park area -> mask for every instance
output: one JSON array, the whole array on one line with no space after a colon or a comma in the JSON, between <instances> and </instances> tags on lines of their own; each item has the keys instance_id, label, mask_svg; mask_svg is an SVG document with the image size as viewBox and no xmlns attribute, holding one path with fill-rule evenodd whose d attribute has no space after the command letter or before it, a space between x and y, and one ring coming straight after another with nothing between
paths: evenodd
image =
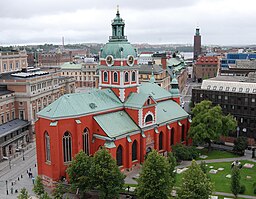
<instances>
[{"instance_id":1,"label":"park area","mask_svg":"<svg viewBox=\"0 0 256 199\"><path fill-rule=\"evenodd\" d=\"M207 166L207 174L211 179L211 180L214 184L214 192L220 192L231 193L230 187L231 181L231 168L232 162L219 162L217 163L212 163L206 164ZM251 161L243 160L239 162L241 162L242 168L240 169L241 181L240 181L242 186L243 184L246 188L246 189L244 193L246 195L256 196L253 192L253 185L256 181L256 163ZM176 187L177 186L179 188L183 174L184 173L179 171L177 175ZM182 169L185 170L187 169Z\"/></svg>"}]
</instances>

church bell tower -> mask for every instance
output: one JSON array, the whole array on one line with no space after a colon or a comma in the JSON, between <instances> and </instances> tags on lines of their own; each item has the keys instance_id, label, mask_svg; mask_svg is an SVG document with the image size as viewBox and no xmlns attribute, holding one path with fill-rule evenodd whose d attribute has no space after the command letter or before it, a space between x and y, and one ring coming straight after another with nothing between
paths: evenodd
<instances>
[{"instance_id":1,"label":"church bell tower","mask_svg":"<svg viewBox=\"0 0 256 199\"><path fill-rule=\"evenodd\" d=\"M137 50L128 42L127 38L124 34L124 30L125 24L124 20L120 17L119 8L117 10L116 16L112 22L112 36L109 37L109 40L100 51L99 81L99 88L102 89L107 88L111 88L113 91L120 99L123 103L127 99L128 95L132 92L138 92L139 80L139 74L137 64Z\"/></svg>"}]
</instances>

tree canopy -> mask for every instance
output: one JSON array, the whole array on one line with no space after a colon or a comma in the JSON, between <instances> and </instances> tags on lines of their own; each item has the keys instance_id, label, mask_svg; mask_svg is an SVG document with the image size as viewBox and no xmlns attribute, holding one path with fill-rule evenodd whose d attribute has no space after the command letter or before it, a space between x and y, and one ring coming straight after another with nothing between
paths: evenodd
<instances>
[{"instance_id":1,"label":"tree canopy","mask_svg":"<svg viewBox=\"0 0 256 199\"><path fill-rule=\"evenodd\" d=\"M212 192L212 183L210 182L210 178L207 177L205 173L201 170L200 166L193 160L191 165L187 171L185 171L182 181L180 189L178 191L178 199L208 199Z\"/></svg>"},{"instance_id":2,"label":"tree canopy","mask_svg":"<svg viewBox=\"0 0 256 199\"><path fill-rule=\"evenodd\" d=\"M219 139L221 135L226 135L231 131L235 131L237 124L236 119L235 121L234 117L229 114L227 115L223 115L221 107L219 105L215 106L213 106L211 101L210 101L205 100L201 102L195 105L195 106L192 110L193 118L189 131L189 137L193 139L193 142L200 143L204 142L209 144L209 150L210 148L212 139L213 140L217 140Z\"/></svg>"},{"instance_id":3,"label":"tree canopy","mask_svg":"<svg viewBox=\"0 0 256 199\"><path fill-rule=\"evenodd\" d=\"M35 183L33 189L33 190L36 195L40 197L43 193L44 195L44 188L41 177L37 176L36 181L35 179Z\"/></svg>"},{"instance_id":4,"label":"tree canopy","mask_svg":"<svg viewBox=\"0 0 256 199\"><path fill-rule=\"evenodd\" d=\"M234 195L235 195L235 198L237 198L238 192L239 194L241 188L240 183L240 168L239 170L238 166L234 166L232 169L231 182L231 190Z\"/></svg>"},{"instance_id":5,"label":"tree canopy","mask_svg":"<svg viewBox=\"0 0 256 199\"><path fill-rule=\"evenodd\" d=\"M148 199L167 199L171 192L172 185L172 181L170 173L170 166L166 158L159 154L158 153L158 152L154 150L148 154L147 158L143 164L139 179L138 180L138 185L136 190L139 197L139 198ZM169 160L172 161L174 160Z\"/></svg>"},{"instance_id":6,"label":"tree canopy","mask_svg":"<svg viewBox=\"0 0 256 199\"><path fill-rule=\"evenodd\" d=\"M67 172L70 180L71 188L75 191L78 187L80 192L83 194L85 193L91 188L90 171L92 159L92 157L90 157L82 151L80 151L75 157L72 161L68 168L67 167Z\"/></svg>"},{"instance_id":7,"label":"tree canopy","mask_svg":"<svg viewBox=\"0 0 256 199\"><path fill-rule=\"evenodd\" d=\"M25 189L27 188L22 188L18 196L16 197L19 199L29 199L30 195L29 195L27 190Z\"/></svg>"},{"instance_id":8,"label":"tree canopy","mask_svg":"<svg viewBox=\"0 0 256 199\"><path fill-rule=\"evenodd\" d=\"M114 160L109 152L104 148L97 151L94 156L93 159L90 171L91 175L91 180L92 184L100 193L100 198L105 199L111 199L118 198L119 194L119 191L123 188L125 176L121 173L117 165L115 160Z\"/></svg>"}]
</instances>

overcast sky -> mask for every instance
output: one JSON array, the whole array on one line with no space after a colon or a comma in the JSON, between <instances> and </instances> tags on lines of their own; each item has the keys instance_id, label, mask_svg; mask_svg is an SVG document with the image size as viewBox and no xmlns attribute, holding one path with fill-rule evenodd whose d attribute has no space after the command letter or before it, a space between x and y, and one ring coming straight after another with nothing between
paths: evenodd
<instances>
[{"instance_id":1,"label":"overcast sky","mask_svg":"<svg viewBox=\"0 0 256 199\"><path fill-rule=\"evenodd\" d=\"M256 0L153 0L67 0L0 0L0 45L35 44L40 44L49 43L60 44L63 35L65 39L65 43L90 43L94 42L103 43L107 42L109 34L111 36L111 20L115 17L117 4L120 8L120 13L126 24L125 33L131 43L146 43L155 44L162 43L185 44L192 44L196 26L199 26L202 37L202 44L231 45L256 44Z\"/></svg>"}]
</instances>

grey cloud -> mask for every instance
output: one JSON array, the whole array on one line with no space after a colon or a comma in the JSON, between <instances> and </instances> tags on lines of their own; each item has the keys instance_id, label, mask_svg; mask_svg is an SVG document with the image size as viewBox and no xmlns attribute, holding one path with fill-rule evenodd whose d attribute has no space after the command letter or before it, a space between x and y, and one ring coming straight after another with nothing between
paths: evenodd
<instances>
[{"instance_id":1,"label":"grey cloud","mask_svg":"<svg viewBox=\"0 0 256 199\"><path fill-rule=\"evenodd\" d=\"M150 0L129 0L125 1L117 0L60 0L10 0L12 1L0 0L0 17L9 18L26 18L45 15L58 14L66 12L75 12L79 10L100 9L116 9L116 5L120 5L120 9L126 9L141 10L143 13L143 10L150 9L154 10L158 9L167 8L188 7L200 2L200 0L160 0L156 1Z\"/></svg>"}]
</instances>

